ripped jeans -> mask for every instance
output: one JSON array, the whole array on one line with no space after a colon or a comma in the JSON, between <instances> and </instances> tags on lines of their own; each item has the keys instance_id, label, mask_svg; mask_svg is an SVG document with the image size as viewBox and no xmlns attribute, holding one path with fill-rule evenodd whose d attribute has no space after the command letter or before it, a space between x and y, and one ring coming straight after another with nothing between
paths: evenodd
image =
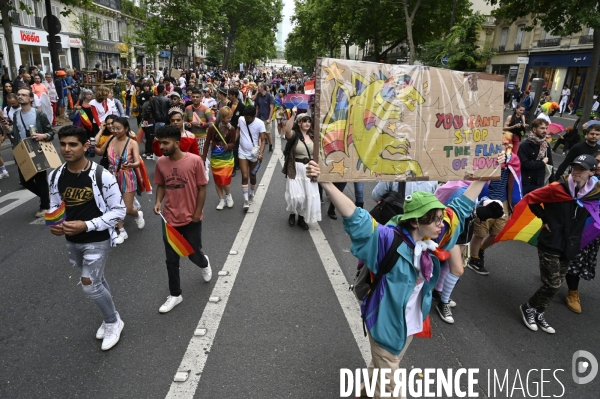
<instances>
[{"instance_id":1,"label":"ripped jeans","mask_svg":"<svg viewBox=\"0 0 600 399\"><path fill-rule=\"evenodd\" d=\"M91 243L75 243L67 241L67 246L70 262L81 268L81 278L90 278L91 284L87 285L83 284L83 279L81 282L84 293L95 302L102 314L105 323L113 323L117 322L117 314L107 281L104 277L104 268L106 263L108 251L110 247L109 240Z\"/></svg>"}]
</instances>

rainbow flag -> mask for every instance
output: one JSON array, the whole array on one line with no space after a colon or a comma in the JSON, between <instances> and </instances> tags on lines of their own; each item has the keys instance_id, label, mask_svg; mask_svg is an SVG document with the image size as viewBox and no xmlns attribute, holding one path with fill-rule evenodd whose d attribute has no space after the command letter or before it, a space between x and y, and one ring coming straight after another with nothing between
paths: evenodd
<instances>
[{"instance_id":1,"label":"rainbow flag","mask_svg":"<svg viewBox=\"0 0 600 399\"><path fill-rule=\"evenodd\" d=\"M81 110L79 111L81 123L84 128L88 130L92 130L92 123L91 121L85 112L86 111Z\"/></svg>"},{"instance_id":2,"label":"rainbow flag","mask_svg":"<svg viewBox=\"0 0 600 399\"><path fill-rule=\"evenodd\" d=\"M560 187L560 184L555 182L534 191L526 195L515 207L511 216L502 230L495 239L494 243L511 240L523 241L531 245L536 246L538 237L542 226L542 221L533 214L529 208L529 204L534 203L548 203L566 201L573 201L573 198ZM582 234L581 247L582 249L593 240L600 235L600 225L599 206L598 201L593 201L579 200L581 206L585 208L591 216L587 220Z\"/></svg>"},{"instance_id":3,"label":"rainbow flag","mask_svg":"<svg viewBox=\"0 0 600 399\"><path fill-rule=\"evenodd\" d=\"M189 243L173 226L169 225L164 217L161 212L160 216L161 216L163 220L162 229L164 237L176 253L181 257L186 257L194 253L193 249Z\"/></svg>"},{"instance_id":4,"label":"rainbow flag","mask_svg":"<svg viewBox=\"0 0 600 399\"><path fill-rule=\"evenodd\" d=\"M59 225L63 223L65 219L65 212L66 208L64 200L59 207L52 212L47 212L45 215L45 222L46 226L54 226Z\"/></svg>"}]
</instances>

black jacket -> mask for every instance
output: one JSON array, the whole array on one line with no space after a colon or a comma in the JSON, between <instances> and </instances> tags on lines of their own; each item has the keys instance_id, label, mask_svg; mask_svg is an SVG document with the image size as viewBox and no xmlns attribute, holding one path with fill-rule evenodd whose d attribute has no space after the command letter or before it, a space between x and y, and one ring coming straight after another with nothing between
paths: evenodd
<instances>
[{"instance_id":1,"label":"black jacket","mask_svg":"<svg viewBox=\"0 0 600 399\"><path fill-rule=\"evenodd\" d=\"M149 111L151 112L155 122L159 122L168 123L168 113L171 103L169 99L163 96L159 95L151 98L149 102ZM144 112L143 120L147 120L148 115Z\"/></svg>"},{"instance_id":2,"label":"black jacket","mask_svg":"<svg viewBox=\"0 0 600 399\"><path fill-rule=\"evenodd\" d=\"M541 250L571 260L581 251L579 249L584 226L589 213L583 206L579 206L575 200L571 200L564 202L556 202L540 204L530 204L529 206L532 212L546 224L548 224L550 231L542 228L539 234L537 247ZM582 198L584 200L596 200L600 199L600 183L598 183L591 192ZM559 179L559 183L562 189L570 194L567 181L568 174Z\"/></svg>"},{"instance_id":3,"label":"black jacket","mask_svg":"<svg viewBox=\"0 0 600 399\"><path fill-rule=\"evenodd\" d=\"M591 146L584 142L580 142L571 147L569 151L561 165L557 168L556 175L557 178L563 175L567 168L576 157L580 155L587 154L593 156L598 151L600 151L600 145ZM578 139L578 134L576 131L577 137Z\"/></svg>"},{"instance_id":4,"label":"black jacket","mask_svg":"<svg viewBox=\"0 0 600 399\"><path fill-rule=\"evenodd\" d=\"M540 187L544 186L545 166L546 164L541 160L536 160L539 152L540 146L528 140L524 140L519 146L518 152L518 156L521 163L522 180L522 184L531 186ZM551 146L548 145L546 153L546 157L548 157L548 165L553 165Z\"/></svg>"}]
</instances>

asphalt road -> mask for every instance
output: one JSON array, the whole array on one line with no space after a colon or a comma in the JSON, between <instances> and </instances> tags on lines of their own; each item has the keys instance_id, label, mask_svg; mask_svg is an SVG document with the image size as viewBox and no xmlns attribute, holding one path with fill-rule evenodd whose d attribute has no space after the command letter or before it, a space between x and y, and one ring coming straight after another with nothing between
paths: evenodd
<instances>
[{"instance_id":1,"label":"asphalt road","mask_svg":"<svg viewBox=\"0 0 600 399\"><path fill-rule=\"evenodd\" d=\"M38 208L37 199L24 200L27 192L18 188L16 165L8 165L11 178L0 181L0 390L0 398L333 398L340 397L340 368L364 368L367 344L357 317L358 306L345 287L354 275L356 260L349 252L350 243L340 221L326 217L327 199L322 209L324 219L308 232L288 226L284 200L285 184L280 161L267 164L280 151L268 155L259 174L260 187L252 213L243 214L239 174L232 181L235 208L218 211L214 186L209 183L203 228L203 244L213 269L213 280L205 285L198 268L186 259L181 263L183 302L166 315L157 313L168 294L160 220L152 212L153 197L140 198L147 226L139 231L131 219L125 220L130 239L110 252L106 276L125 326L119 345L104 353L94 334L101 322L100 314L78 285L80 274L68 261L64 238L53 237L43 225L31 223ZM535 397L536 387L543 385L543 395L568 398L599 398L600 376L587 385L576 385L571 376L573 352L585 349L599 358L600 295L595 282L581 282L582 315L574 314L563 305L567 287L563 287L546 314L557 334L531 333L522 323L518 308L540 285L536 249L520 242L507 242L486 251L487 278L467 270L451 297L459 304L453 311L456 324L448 325L432 312L433 339L414 339L400 367L408 368L479 369L476 391L480 397ZM369 194L375 183L366 183L365 208L375 206ZM494 372L508 383L494 394ZM189 372L186 383L172 382L177 372ZM13 159L9 149L1 150L5 161ZM194 336L197 328L208 328L205 336ZM348 185L345 194L354 199L353 186ZM2 208L19 203L14 209L3 213ZM228 270L228 276L217 276L219 270ZM217 303L208 302L211 296L220 296Z\"/></svg>"}]
</instances>

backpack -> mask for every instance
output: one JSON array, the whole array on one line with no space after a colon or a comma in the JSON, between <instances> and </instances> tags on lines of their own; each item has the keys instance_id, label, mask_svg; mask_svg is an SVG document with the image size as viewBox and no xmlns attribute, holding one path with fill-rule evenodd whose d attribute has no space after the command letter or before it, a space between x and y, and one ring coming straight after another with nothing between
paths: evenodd
<instances>
[{"instance_id":1,"label":"backpack","mask_svg":"<svg viewBox=\"0 0 600 399\"><path fill-rule=\"evenodd\" d=\"M391 191L384 195L382 198L370 212L371 216L380 224L384 225L393 217L399 214L403 214L404 212L403 206L405 198L406 186L406 182L398 182L398 191Z\"/></svg>"},{"instance_id":2,"label":"backpack","mask_svg":"<svg viewBox=\"0 0 600 399\"><path fill-rule=\"evenodd\" d=\"M363 267L358 271L354 280L354 284L350 287L357 299L362 303L376 287L383 275L389 272L396 263L400 255L397 251L402 242L401 236L395 231L393 241L382 260L379 264L378 271L374 276L373 281L371 281L371 272L369 268L363 265Z\"/></svg>"}]
</instances>

